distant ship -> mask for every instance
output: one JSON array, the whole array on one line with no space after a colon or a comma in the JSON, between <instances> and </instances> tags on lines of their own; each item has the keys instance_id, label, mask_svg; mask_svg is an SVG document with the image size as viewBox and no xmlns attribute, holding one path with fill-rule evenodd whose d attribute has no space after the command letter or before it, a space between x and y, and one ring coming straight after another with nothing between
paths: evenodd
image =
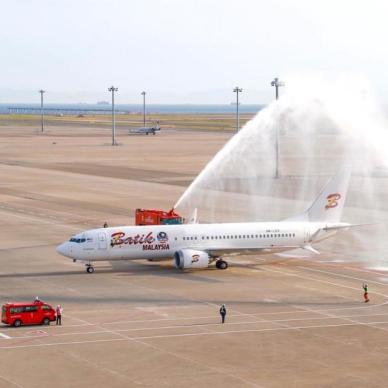
<instances>
[{"instance_id":1,"label":"distant ship","mask_svg":"<svg viewBox=\"0 0 388 388\"><path fill-rule=\"evenodd\" d=\"M97 105L109 105L111 104L107 101L99 101L98 100Z\"/></svg>"}]
</instances>

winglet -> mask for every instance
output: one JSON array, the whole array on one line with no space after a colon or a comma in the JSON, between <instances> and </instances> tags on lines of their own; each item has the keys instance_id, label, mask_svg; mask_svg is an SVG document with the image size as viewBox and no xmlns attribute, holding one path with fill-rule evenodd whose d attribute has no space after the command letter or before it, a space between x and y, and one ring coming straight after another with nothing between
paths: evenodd
<instances>
[{"instance_id":1,"label":"winglet","mask_svg":"<svg viewBox=\"0 0 388 388\"><path fill-rule=\"evenodd\" d=\"M302 248L303 249L312 253L316 254L320 254L320 252L312 247L311 245L306 245L302 246Z\"/></svg>"}]
</instances>

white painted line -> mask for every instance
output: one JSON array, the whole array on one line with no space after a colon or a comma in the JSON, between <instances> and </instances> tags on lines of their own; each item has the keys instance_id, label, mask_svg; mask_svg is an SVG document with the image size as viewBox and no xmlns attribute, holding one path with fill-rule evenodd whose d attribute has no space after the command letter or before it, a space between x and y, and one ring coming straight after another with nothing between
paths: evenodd
<instances>
[{"instance_id":1,"label":"white painted line","mask_svg":"<svg viewBox=\"0 0 388 388\"><path fill-rule=\"evenodd\" d=\"M181 337L204 336L231 334L239 334L261 332L291 331L306 329L335 328L337 327L356 326L370 326L374 324L386 324L388 322L357 323L349 323L325 325L311 325L307 326L285 327L272 328L258 329L236 330L213 332L187 333L149 336L128 337L108 339L92 340L79 341L61 342L37 344L6 346L0 346L0 349L14 349L23 348L46 347L56 346L73 345L95 343L100 343L124 341L134 341L152 339L157 339Z\"/></svg>"},{"instance_id":2,"label":"white painted line","mask_svg":"<svg viewBox=\"0 0 388 388\"><path fill-rule=\"evenodd\" d=\"M273 269L265 268L265 271L272 272L285 275L285 276L289 276L296 277L308 280L336 286L354 290L359 290L359 287L354 287L343 285L345 284L336 283L320 279L314 277L304 276L297 273L295 273L284 271L277 269L278 270ZM388 298L388 295L383 294L378 292L372 292L376 295L379 295ZM348 309L361 308L359 307L352 307L348 308L341 308L344 309ZM328 274L342 276L335 273L328 272ZM329 309L324 309L321 311L327 311L331 309ZM379 305L387 304L388 302L386 302ZM369 305L370 308L375 306ZM251 271L256 271L253 269L251 269ZM319 272L319 270L316 271ZM386 284L383 285L386 286ZM302 268L304 267L299 267Z\"/></svg>"},{"instance_id":3,"label":"white painted line","mask_svg":"<svg viewBox=\"0 0 388 388\"><path fill-rule=\"evenodd\" d=\"M0 337L4 338L5 339L11 339L11 337L5 334L0 332Z\"/></svg>"},{"instance_id":4,"label":"white painted line","mask_svg":"<svg viewBox=\"0 0 388 388\"><path fill-rule=\"evenodd\" d=\"M352 320L351 318L367 317L371 318L375 316L388 315L388 314L378 314L351 316L336 316L323 313L318 313L325 316L325 318L320 317L311 317L287 319L265 320L234 322L227 322L224 327L235 325L269 324L268 323L278 324L282 322L282 324L300 321L310 321L326 319L331 320L336 319L341 320L345 320L362 325L387 324L388 321L383 321L363 322ZM55 334L51 334L45 333L44 337L59 337L75 335L88 335L110 333L118 335L121 333L129 332L144 331L177 329L188 328L198 328L219 326L219 321L217 321L212 323L179 325L152 327L131 328L111 330L101 328L101 330L78 332L70 332ZM14 339L37 338L29 332L24 336L11 337ZM315 310L307 309L307 312L315 312ZM305 328L309 326L304 326Z\"/></svg>"},{"instance_id":5,"label":"white painted line","mask_svg":"<svg viewBox=\"0 0 388 388\"><path fill-rule=\"evenodd\" d=\"M387 286L387 284L368 279L364 279L347 275L334 272L316 269L308 267L300 266L298 267L309 271L327 274L345 278L355 280L362 282L366 282L376 284L383 286Z\"/></svg>"}]
</instances>

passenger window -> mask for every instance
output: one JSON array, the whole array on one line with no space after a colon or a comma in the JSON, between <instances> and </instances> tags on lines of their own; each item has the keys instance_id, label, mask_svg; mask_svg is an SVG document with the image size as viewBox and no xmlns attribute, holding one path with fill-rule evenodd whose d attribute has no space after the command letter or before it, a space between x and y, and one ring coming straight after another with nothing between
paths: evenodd
<instances>
[{"instance_id":1,"label":"passenger window","mask_svg":"<svg viewBox=\"0 0 388 388\"><path fill-rule=\"evenodd\" d=\"M39 306L26 306L25 308L25 312L32 312L37 311L38 307Z\"/></svg>"}]
</instances>

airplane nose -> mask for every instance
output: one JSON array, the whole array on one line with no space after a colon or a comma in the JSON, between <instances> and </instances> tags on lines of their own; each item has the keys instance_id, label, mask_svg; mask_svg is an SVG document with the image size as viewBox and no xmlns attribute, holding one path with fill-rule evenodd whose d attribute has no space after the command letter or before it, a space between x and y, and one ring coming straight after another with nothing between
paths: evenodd
<instances>
[{"instance_id":1,"label":"airplane nose","mask_svg":"<svg viewBox=\"0 0 388 388\"><path fill-rule=\"evenodd\" d=\"M61 244L56 247L56 251L60 254L64 256L68 256L69 254L68 244L66 242Z\"/></svg>"}]
</instances>

